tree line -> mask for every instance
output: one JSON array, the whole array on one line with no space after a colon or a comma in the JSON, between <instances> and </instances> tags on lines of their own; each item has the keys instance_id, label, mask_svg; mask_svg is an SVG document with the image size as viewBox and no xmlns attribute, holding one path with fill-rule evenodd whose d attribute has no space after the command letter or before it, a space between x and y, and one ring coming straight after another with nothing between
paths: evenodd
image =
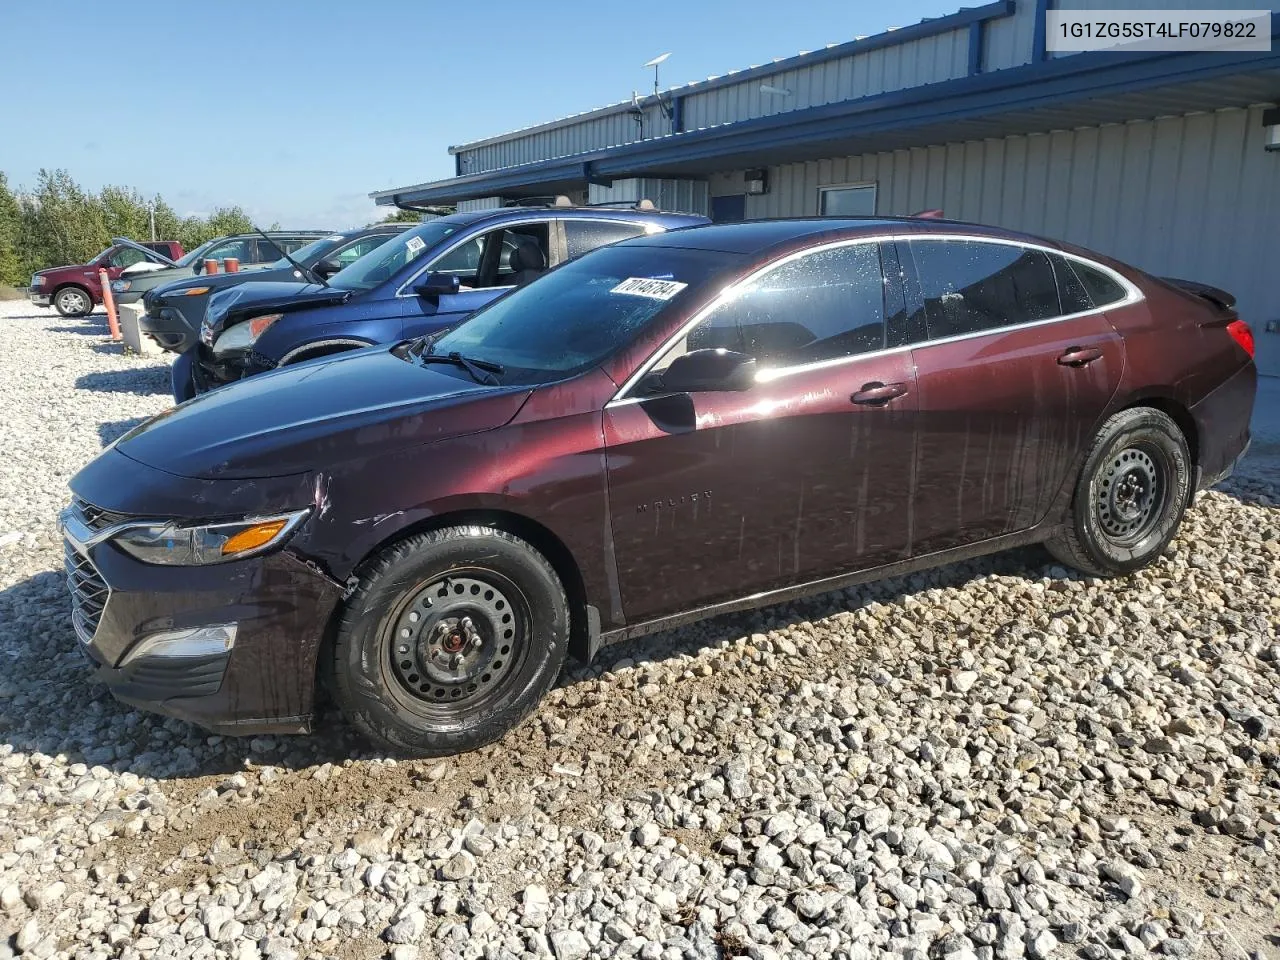
<instances>
[{"instance_id":1,"label":"tree line","mask_svg":"<svg viewBox=\"0 0 1280 960\"><path fill-rule=\"evenodd\" d=\"M40 170L33 190L12 190L4 173L0 171L0 284L26 285L33 272L50 267L85 262L111 244L111 238L119 236L141 241L151 239L151 218L154 212L155 239L179 241L188 251L207 240L230 233L251 231L252 219L238 206L219 207L206 217L180 217L159 194L149 200L134 188L107 186L95 193L83 189L66 170Z\"/></svg>"}]
</instances>

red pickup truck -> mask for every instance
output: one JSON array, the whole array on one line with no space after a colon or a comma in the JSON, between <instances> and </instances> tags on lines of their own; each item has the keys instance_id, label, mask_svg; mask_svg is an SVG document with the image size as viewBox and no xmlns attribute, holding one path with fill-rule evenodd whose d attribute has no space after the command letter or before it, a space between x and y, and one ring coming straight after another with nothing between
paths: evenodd
<instances>
[{"instance_id":1,"label":"red pickup truck","mask_svg":"<svg viewBox=\"0 0 1280 960\"><path fill-rule=\"evenodd\" d=\"M155 263L159 267L172 267L185 255L181 243L168 241L138 243L124 238L113 238L112 245L85 264L50 268L33 274L27 296L33 304L45 307L53 305L63 317L77 317L89 314L103 300L99 270L106 269L109 281L117 278L125 268L145 260Z\"/></svg>"}]
</instances>

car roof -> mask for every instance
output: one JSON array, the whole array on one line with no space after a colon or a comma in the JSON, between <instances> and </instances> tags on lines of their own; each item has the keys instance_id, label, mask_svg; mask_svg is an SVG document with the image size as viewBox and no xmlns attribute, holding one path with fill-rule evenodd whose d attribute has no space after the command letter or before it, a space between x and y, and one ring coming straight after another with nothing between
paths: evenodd
<instances>
[{"instance_id":1,"label":"car roof","mask_svg":"<svg viewBox=\"0 0 1280 960\"><path fill-rule=\"evenodd\" d=\"M674 227L706 223L706 218L698 214L676 213L653 209L639 209L630 206L610 205L587 206L517 205L451 214L428 222L440 222L462 226L469 226L481 223L497 223L507 220L520 220L541 216L568 219L602 219L664 224Z\"/></svg>"},{"instance_id":2,"label":"car roof","mask_svg":"<svg viewBox=\"0 0 1280 960\"><path fill-rule=\"evenodd\" d=\"M989 226L939 218L905 217L811 217L746 221L693 227L622 241L629 246L641 245L684 248L744 254L763 254L777 247L794 245L805 241L836 240L901 232L943 234L947 233L984 236L1045 244L1042 239Z\"/></svg>"}]
</instances>

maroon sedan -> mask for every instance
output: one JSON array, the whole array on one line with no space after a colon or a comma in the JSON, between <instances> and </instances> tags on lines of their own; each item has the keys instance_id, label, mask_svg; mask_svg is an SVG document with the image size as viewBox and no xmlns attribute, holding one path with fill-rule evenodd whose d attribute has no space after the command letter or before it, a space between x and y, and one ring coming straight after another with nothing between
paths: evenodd
<instances>
[{"instance_id":1,"label":"maroon sedan","mask_svg":"<svg viewBox=\"0 0 1280 960\"><path fill-rule=\"evenodd\" d=\"M1251 334L1222 290L1158 279L1080 248L977 226L938 220L811 220L718 225L646 237L594 251L497 301L448 334L294 366L190 401L128 434L73 478L74 504L63 514L76 634L100 677L120 699L229 733L308 730L317 678L326 679L348 720L382 745L421 755L452 753L492 741L528 714L555 680L568 653L588 659L600 644L687 621L1035 542L1081 572L1120 576L1156 561L1173 536L1194 492L1225 476L1246 449L1255 384Z\"/></svg>"}]
</instances>

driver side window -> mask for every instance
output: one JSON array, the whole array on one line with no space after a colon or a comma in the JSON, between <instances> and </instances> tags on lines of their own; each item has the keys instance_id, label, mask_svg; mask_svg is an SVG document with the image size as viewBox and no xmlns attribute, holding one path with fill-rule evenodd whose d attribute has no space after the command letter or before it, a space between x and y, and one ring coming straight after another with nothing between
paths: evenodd
<instances>
[{"instance_id":1,"label":"driver side window","mask_svg":"<svg viewBox=\"0 0 1280 960\"><path fill-rule=\"evenodd\" d=\"M663 370L674 358L697 349L721 348L753 356L762 368L780 368L843 358L885 349L884 281L878 244L864 242L817 251L780 264L741 288L733 298L719 305L666 354L658 367Z\"/></svg>"},{"instance_id":2,"label":"driver side window","mask_svg":"<svg viewBox=\"0 0 1280 960\"><path fill-rule=\"evenodd\" d=\"M112 254L109 259L110 266L120 268L124 268L140 262L148 258L140 251L129 247L123 247Z\"/></svg>"}]
</instances>

